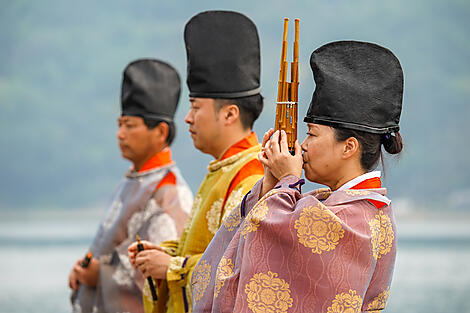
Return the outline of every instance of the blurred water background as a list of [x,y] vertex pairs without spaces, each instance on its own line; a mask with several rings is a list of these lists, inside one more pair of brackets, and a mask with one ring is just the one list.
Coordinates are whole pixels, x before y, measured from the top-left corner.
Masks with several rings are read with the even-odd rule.
[[353,0],[237,0],[174,0],[99,0],[66,1],[60,0],[0,0],[0,313],[69,312],[67,277],[73,262],[85,253],[101,219],[110,195],[130,163],[121,159],[115,136],[122,70],[132,60],[145,57],[159,58],[172,64],[179,72],[183,82],[180,106],[176,115],[177,135],[172,148],[175,159],[194,194],[206,172],[206,166],[211,158],[194,149],[183,120],[189,106],[187,88],[185,84],[186,58],[183,37],[184,26],[191,16],[203,10],[224,9],[239,11],[250,17],[258,27],[261,44],[261,83],[266,106],[254,127],[259,136],[273,125],[281,43],[283,17],[300,18],[300,36],[299,139],[303,140],[305,132],[302,118],[308,107],[314,85],[309,65],[310,54],[315,48],[334,40],[357,40],[374,42],[389,48],[397,55],[404,69],[405,89],[401,128],[406,148],[398,163],[389,160],[384,181],[397,213],[399,250],[389,306],[385,312],[406,313],[470,312],[470,140],[470,0]]
[[[67,280],[70,269],[75,260],[86,252],[103,212],[98,209],[91,211],[83,211],[71,212],[55,211],[11,213],[5,214],[0,222],[0,313],[19,313],[36,312],[47,313],[70,312],[69,297],[70,293]],[[470,215],[454,215],[442,212],[438,214],[408,214],[404,216],[398,216],[398,253],[388,308],[382,312],[395,313],[417,313],[470,312],[470,226]]]

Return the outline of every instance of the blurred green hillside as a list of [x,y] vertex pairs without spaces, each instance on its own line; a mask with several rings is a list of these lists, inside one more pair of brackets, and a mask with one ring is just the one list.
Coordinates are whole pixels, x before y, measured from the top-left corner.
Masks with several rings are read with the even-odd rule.
[[[274,107],[283,17],[301,18],[301,58],[300,117],[306,112],[314,86],[308,62],[310,54],[314,49],[329,41],[348,39],[375,42],[391,49],[401,61],[405,74],[404,108],[401,125],[406,146],[399,162],[388,161],[386,180],[392,199],[409,199],[416,207],[442,210],[470,208],[470,139],[470,2],[464,0],[328,1],[299,0],[295,1],[167,1],[155,0],[123,1],[1,0],[0,27],[0,209],[19,208],[73,208],[98,206],[105,203],[129,164],[120,158],[115,136],[119,105],[121,74],[128,62],[141,57],[156,57],[172,63],[185,78],[186,59],[182,34],[186,21],[197,12],[209,9],[227,9],[243,12],[257,24],[261,41],[263,94],[266,100],[265,108],[255,128],[260,137],[273,123]],[[173,149],[175,158],[194,193],[205,174],[210,157],[203,155],[194,149],[183,120],[188,109],[187,88],[185,84],[177,116],[178,133]],[[303,130],[298,137],[305,138]]]

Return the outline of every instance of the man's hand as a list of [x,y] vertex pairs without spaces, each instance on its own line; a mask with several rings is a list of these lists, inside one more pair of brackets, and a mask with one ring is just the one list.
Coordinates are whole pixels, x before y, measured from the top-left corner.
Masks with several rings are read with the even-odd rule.
[[83,259],[78,260],[75,264],[69,276],[69,285],[72,290],[78,290],[78,285],[77,281],[91,288],[96,287],[98,281],[99,275],[99,262],[96,258],[92,258],[87,268],[82,268],[81,265]]
[[[303,162],[301,148],[297,140],[295,143],[295,154],[292,156],[289,151],[287,143],[287,136],[285,131],[275,131],[270,140],[266,142],[263,148],[263,153],[260,153],[259,157],[260,161],[275,179],[279,180],[288,175],[294,175],[300,178],[302,173],[302,168]],[[264,135],[269,133],[270,131]]]
[[[74,268],[73,267],[69,275],[69,287],[73,290],[75,291],[78,290],[79,285],[78,278],[74,270]],[[80,264],[80,260],[79,259],[76,263],[76,264]]]
[[135,266],[139,272],[140,272],[146,277],[151,277],[155,279],[166,279],[166,275],[170,261],[172,257],[166,253],[160,250],[154,249],[138,252],[135,258]]
[[[136,266],[135,262],[137,254],[139,253],[138,248],[138,242],[133,242],[128,248],[128,255],[131,263],[135,268]],[[165,250],[159,246],[156,245],[148,241],[142,239],[141,243],[144,247],[144,251],[147,250],[158,250],[164,252],[165,252]]]

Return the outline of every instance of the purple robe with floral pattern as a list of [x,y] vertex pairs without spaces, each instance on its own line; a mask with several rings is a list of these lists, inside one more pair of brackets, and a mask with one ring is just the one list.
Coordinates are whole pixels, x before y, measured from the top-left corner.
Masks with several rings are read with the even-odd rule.
[[[287,176],[279,182],[277,186],[259,199],[262,181],[259,181],[238,207],[227,217],[196,267],[192,276],[193,312],[324,312],[328,313],[373,311],[378,312],[384,308],[388,298],[396,253],[396,243],[395,226],[389,199],[385,197],[386,189],[352,189],[333,191],[326,188],[304,194],[300,194],[300,180],[294,176]],[[368,200],[381,202],[385,205],[379,209]]]

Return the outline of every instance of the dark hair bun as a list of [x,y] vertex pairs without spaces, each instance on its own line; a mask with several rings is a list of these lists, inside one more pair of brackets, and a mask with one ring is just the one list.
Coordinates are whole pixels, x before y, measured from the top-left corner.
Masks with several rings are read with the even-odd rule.
[[403,148],[403,143],[401,135],[399,132],[397,132],[392,135],[393,134],[388,134],[382,135],[382,143],[384,147],[385,151],[386,151],[390,154],[397,154],[401,152]]

